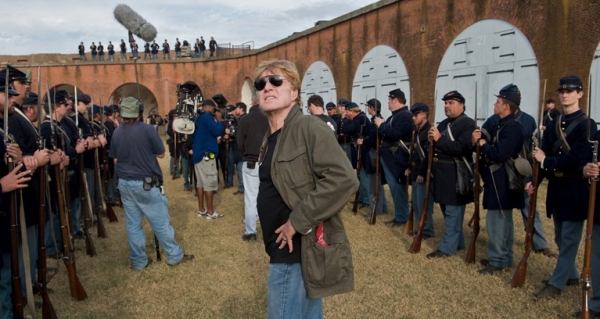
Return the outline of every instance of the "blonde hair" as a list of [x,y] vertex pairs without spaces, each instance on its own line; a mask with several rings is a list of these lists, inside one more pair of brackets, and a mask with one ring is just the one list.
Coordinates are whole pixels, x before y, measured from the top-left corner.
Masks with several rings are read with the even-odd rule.
[[258,78],[265,72],[269,72],[275,74],[279,73],[285,77],[285,79],[289,81],[293,90],[297,90],[298,94],[294,102],[302,107],[302,101],[300,95],[300,91],[301,83],[299,74],[297,69],[294,63],[290,61],[275,58],[269,60],[261,61],[254,71],[254,79]]

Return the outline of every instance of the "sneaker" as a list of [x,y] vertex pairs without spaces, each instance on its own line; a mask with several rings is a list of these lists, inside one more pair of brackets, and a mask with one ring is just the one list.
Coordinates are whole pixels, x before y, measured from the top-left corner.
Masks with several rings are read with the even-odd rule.
[[252,233],[253,234],[245,234],[242,236],[242,240],[245,241],[256,241],[257,239],[256,234]]
[[176,263],[168,266],[176,266],[189,261],[191,261],[196,257],[192,254],[184,254],[182,258]]
[[206,208],[204,212],[198,211],[197,212],[197,216],[200,217],[205,217],[209,214],[208,213]]
[[221,214],[219,214],[215,211],[212,215],[208,214],[207,214],[206,218],[210,220],[223,218],[225,216]]

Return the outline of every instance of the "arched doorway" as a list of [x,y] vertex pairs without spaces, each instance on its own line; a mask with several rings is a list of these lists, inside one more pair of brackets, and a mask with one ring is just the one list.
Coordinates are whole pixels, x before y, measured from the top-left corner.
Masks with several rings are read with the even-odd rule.
[[[140,97],[144,105],[144,109],[143,118],[145,118],[154,111],[157,114],[162,115],[158,108],[158,102],[155,96],[148,88],[141,84],[139,85],[140,93]],[[108,100],[108,104],[118,104],[121,98],[129,96],[138,97],[137,87],[136,83],[125,83],[120,86],[113,91],[110,96]]]
[[243,82],[241,93],[241,102],[245,103],[246,104],[248,108],[252,105],[252,97],[253,83],[251,79],[249,78],[245,78]]
[[303,102],[303,112],[308,114],[307,105],[306,103],[309,97],[315,94],[320,95],[323,99],[324,103],[332,102],[336,103],[336,90],[335,81],[329,67],[323,61],[314,61],[309,67],[304,75],[302,82],[300,95]]
[[384,118],[391,116],[391,112],[387,106],[387,97],[389,92],[395,89],[400,88],[405,94],[408,106],[411,102],[410,96],[411,94],[409,80],[406,67],[398,52],[393,48],[386,45],[378,45],[370,50],[361,61],[355,74],[352,90],[352,101],[360,105],[365,105],[369,99],[376,98],[382,103],[382,108],[381,113]]
[[540,85],[538,65],[532,46],[524,34],[514,26],[506,21],[494,19],[480,21],[470,26],[459,34],[450,45],[445,54],[439,67],[436,85],[435,122],[438,123],[446,118],[441,97],[446,93],[453,90],[459,91],[465,98],[466,114],[473,119],[475,108],[475,87],[477,83],[477,96],[478,124],[482,125],[493,113],[494,104],[496,97],[492,94],[497,94],[501,88],[508,84],[513,83],[519,87],[522,96],[520,106],[522,110],[537,119],[539,111],[539,89]]

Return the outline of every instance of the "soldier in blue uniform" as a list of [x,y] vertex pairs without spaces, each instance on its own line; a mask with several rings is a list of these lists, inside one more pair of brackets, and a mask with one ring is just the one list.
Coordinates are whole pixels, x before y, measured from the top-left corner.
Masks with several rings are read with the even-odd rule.
[[437,250],[427,255],[427,258],[447,257],[456,254],[457,249],[464,249],[465,245],[464,236],[462,228],[464,219],[466,204],[473,202],[474,197],[471,189],[460,193],[456,192],[457,178],[457,165],[461,166],[462,171],[472,169],[472,133],[475,128],[474,120],[465,115],[465,99],[458,91],[452,91],[445,94],[442,99],[445,103],[444,110],[447,118],[436,127],[431,128],[428,136],[436,142],[433,161],[433,189],[434,201],[439,204],[445,219],[445,230],[444,237]]
[[[346,135],[350,143],[348,147],[352,148],[353,160],[353,164],[358,161],[358,145],[357,140],[364,137],[366,132],[370,131],[370,122],[365,114],[356,103],[351,102],[346,105],[347,110],[346,115],[348,120],[347,124],[342,128],[341,132]],[[359,173],[359,195],[358,200],[361,204],[360,208],[369,207],[368,184],[368,178],[365,170],[364,169],[364,163],[368,156],[365,152],[365,148],[361,147],[360,153],[361,161],[361,166],[362,168]]]
[[408,216],[408,200],[405,171],[408,166],[409,151],[409,147],[413,126],[412,116],[406,105],[406,100],[404,92],[398,89],[389,92],[388,101],[388,105],[392,114],[385,122],[382,118],[377,118],[373,121],[378,128],[382,144],[380,147],[380,162],[394,202],[395,218],[385,223],[394,226],[402,226],[407,222]]
[[[518,108],[515,114],[517,122],[520,122],[523,130],[524,142],[520,156],[529,160],[533,144],[532,140],[536,127],[535,119],[530,115]],[[552,258],[556,258],[557,254],[549,248],[549,245],[544,235],[543,227],[539,212],[536,205],[532,243],[534,252]],[[481,130],[487,141],[491,141],[496,134],[500,118],[498,115],[492,115],[483,125]],[[525,202],[525,206],[521,209],[520,209],[523,221],[524,227],[526,227],[529,214],[530,195],[524,191],[523,193]]]
[[522,125],[516,119],[515,113],[521,100],[521,95],[517,85],[509,84],[501,89],[494,105],[494,113],[499,119],[494,135],[490,138],[483,136],[480,129],[474,129],[472,140],[474,146],[477,142],[481,148],[480,166],[482,170],[481,174],[484,184],[483,207],[488,210],[486,221],[486,228],[489,236],[488,245],[488,260],[484,261],[485,267],[477,272],[481,274],[491,274],[512,266],[513,262],[514,227],[512,212],[513,208],[522,209],[524,205],[523,189],[511,191],[507,177],[507,162],[518,157],[522,150],[524,139]]
[[[587,180],[581,177],[582,167],[590,161],[592,152],[591,145],[588,141],[588,117],[580,110],[579,101],[583,95],[583,86],[581,80],[575,76],[562,77],[557,90],[564,109],[563,113],[547,123],[547,127],[541,149],[536,147],[533,153],[536,160],[541,163],[542,177],[548,178],[548,187],[546,200],[547,216],[553,218],[555,229],[555,241],[559,249],[557,263],[552,275],[543,289],[536,294],[536,298],[555,298],[559,296],[569,282],[575,282],[578,277],[575,261],[582,234],[583,226],[587,213],[589,194]],[[590,131],[592,135],[596,134],[596,125],[591,123]]]
[[[368,108],[367,109],[369,115],[371,116],[369,130],[364,130],[363,134],[364,138],[357,140],[357,144],[362,144],[366,155],[362,161],[364,170],[367,175],[368,182],[369,204],[371,213],[373,210],[376,182],[376,162],[377,156],[376,152],[377,148],[377,128],[374,124],[374,120],[377,118],[382,118],[381,113],[381,103],[376,99],[370,99],[367,103]],[[388,208],[385,193],[383,190],[383,184],[385,184],[383,169],[380,168],[379,173],[379,200],[378,198],[376,213],[378,214],[388,214]]]
[[[410,110],[412,114],[415,132],[413,141],[412,150],[409,166],[406,170],[407,177],[409,176],[412,187],[412,203],[416,222],[421,218],[422,211],[424,204],[425,190],[425,180],[427,172],[428,160],[428,152],[429,144],[428,135],[431,125],[428,120],[429,110],[428,105],[422,102],[417,102],[412,106]],[[432,194],[429,195],[428,200],[427,220],[423,232],[423,239],[427,239],[435,236],[433,221],[433,211],[434,203]]]

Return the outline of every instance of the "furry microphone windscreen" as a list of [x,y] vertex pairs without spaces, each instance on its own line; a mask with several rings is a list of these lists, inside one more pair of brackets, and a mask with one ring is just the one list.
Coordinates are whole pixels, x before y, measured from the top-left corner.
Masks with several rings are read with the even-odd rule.
[[128,6],[124,4],[120,4],[115,7],[114,12],[115,19],[125,27],[129,31],[142,39],[147,42],[150,42],[156,38],[157,32],[156,28],[134,11]]

